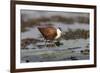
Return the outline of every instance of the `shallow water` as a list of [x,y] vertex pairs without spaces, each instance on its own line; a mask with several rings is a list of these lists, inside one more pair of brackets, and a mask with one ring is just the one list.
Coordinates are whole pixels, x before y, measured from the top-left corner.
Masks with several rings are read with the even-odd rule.
[[[85,60],[89,59],[89,54],[87,55],[85,55],[79,52],[82,50],[88,49],[90,48],[86,48],[87,44],[89,41],[89,39],[86,40],[82,39],[79,39],[75,40],[70,40],[66,41],[62,40],[61,42],[62,42],[65,44],[59,47],[47,47],[45,46],[41,48],[39,48],[36,46],[35,45],[33,50],[31,47],[32,47],[31,44],[29,49],[25,49],[21,50],[21,62],[25,62],[25,61],[29,60],[29,62],[38,62],[53,61],[60,61],[64,60],[69,61],[67,60],[72,60],[74,59],[70,57],[74,57],[75,60]],[[41,44],[43,44],[42,42]]]
[[[61,39],[61,41],[60,42],[64,44],[62,46],[61,44],[58,48],[57,46],[47,47],[45,46],[45,42],[38,42],[34,44],[31,43],[25,47],[29,49],[21,48],[21,61],[22,63],[27,62],[38,62],[53,61],[59,61],[66,60],[64,61],[75,60],[85,60],[89,59],[89,54],[83,54],[79,51],[87,49],[89,50],[90,49],[85,46],[88,46],[89,41],[89,37],[88,39],[77,39],[71,40],[73,39],[67,40]],[[87,24],[70,24],[72,25],[68,24],[63,24],[59,22],[60,23],[53,22],[54,25],[53,26],[57,28],[57,27],[61,27],[62,29],[62,31],[68,31],[68,29],[70,29],[74,31],[75,30],[80,29],[89,30],[89,25]],[[39,31],[37,28],[37,27],[38,26],[34,27],[27,28],[28,30],[24,32],[21,32],[21,39],[32,38],[41,39],[39,40],[44,40],[44,38],[42,37],[40,38],[41,33]],[[43,46],[41,48],[37,46],[39,45]]]

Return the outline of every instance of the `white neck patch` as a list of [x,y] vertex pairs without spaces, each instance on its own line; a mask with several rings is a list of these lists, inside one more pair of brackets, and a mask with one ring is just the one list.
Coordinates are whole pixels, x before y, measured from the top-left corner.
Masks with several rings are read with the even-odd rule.
[[56,39],[60,38],[61,34],[61,30],[59,29],[57,29],[57,36],[54,38]]

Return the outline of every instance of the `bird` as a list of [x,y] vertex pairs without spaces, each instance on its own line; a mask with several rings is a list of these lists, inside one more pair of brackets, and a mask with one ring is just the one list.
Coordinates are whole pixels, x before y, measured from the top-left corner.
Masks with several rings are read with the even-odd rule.
[[45,40],[45,44],[47,41],[53,41],[58,39],[62,36],[61,35],[62,32],[60,27],[56,28],[52,26],[47,26],[49,27],[38,27],[38,29],[46,41]]

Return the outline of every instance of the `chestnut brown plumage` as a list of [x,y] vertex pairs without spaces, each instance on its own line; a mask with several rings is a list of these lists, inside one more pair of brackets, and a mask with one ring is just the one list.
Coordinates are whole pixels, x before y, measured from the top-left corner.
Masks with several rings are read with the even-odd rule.
[[[55,44],[53,45],[57,45],[55,46],[60,45],[60,43],[58,39],[59,38],[61,37],[61,28],[57,28],[49,26],[50,27],[38,27],[38,28],[45,40],[45,45],[47,46],[46,42],[48,41],[49,43],[52,42]],[[52,41],[57,40],[57,42],[56,43]]]
[[52,27],[40,27],[38,28],[41,33],[46,40],[54,40],[57,35],[57,31],[56,28]]

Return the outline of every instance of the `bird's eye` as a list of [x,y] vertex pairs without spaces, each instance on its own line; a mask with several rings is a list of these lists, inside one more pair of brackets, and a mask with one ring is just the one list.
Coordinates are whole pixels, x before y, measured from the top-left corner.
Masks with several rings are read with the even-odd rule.
[[61,30],[62,30],[60,26],[59,28]]

